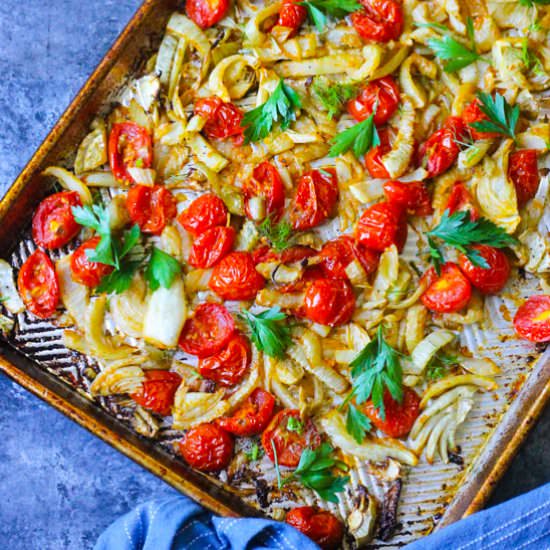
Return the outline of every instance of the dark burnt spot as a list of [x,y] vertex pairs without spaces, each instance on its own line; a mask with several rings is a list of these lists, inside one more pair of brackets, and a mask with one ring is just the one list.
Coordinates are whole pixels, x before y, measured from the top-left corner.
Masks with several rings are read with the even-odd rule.
[[536,347],[537,352],[542,353],[546,350],[549,344],[548,342],[539,342],[535,344],[535,349]]
[[255,486],[256,494],[260,506],[263,510],[269,506],[269,487],[267,483],[264,479],[259,478],[255,478],[252,480]]
[[378,533],[378,537],[383,541],[388,541],[391,537],[393,533],[398,526],[397,519],[397,511],[402,485],[402,481],[399,479],[392,483],[383,500],[380,518],[380,524]]

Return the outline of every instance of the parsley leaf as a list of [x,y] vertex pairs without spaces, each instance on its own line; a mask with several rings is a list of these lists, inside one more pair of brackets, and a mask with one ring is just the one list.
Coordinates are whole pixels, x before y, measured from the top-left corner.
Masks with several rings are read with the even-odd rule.
[[328,118],[332,119],[339,115],[344,108],[346,103],[355,97],[357,93],[359,85],[356,83],[340,83],[336,82],[332,83],[326,79],[320,78],[315,78],[312,88],[313,93],[327,111]]
[[337,18],[341,18],[362,8],[361,4],[355,0],[306,0],[298,3],[307,9],[309,17],[319,32],[322,32],[327,22],[327,15],[329,15]]
[[497,92],[494,98],[488,93],[478,93],[477,96],[481,103],[478,108],[490,119],[481,121],[470,123],[471,127],[481,132],[496,132],[515,139],[515,130],[519,116],[520,109],[518,105],[511,107],[503,96]]
[[102,293],[115,293],[119,294],[125,291],[130,287],[134,274],[142,264],[142,262],[138,260],[124,262],[120,267],[120,269],[115,270],[101,280],[100,284],[96,287],[96,291]]
[[182,270],[180,263],[170,255],[161,250],[156,247],[153,247],[150,259],[145,273],[145,277],[151,290],[155,291],[161,286],[168,289],[172,284],[175,278]]
[[285,221],[282,221],[276,224],[273,223],[272,218],[268,216],[257,226],[259,234],[267,239],[272,247],[278,252],[281,252],[293,245],[292,232],[292,228],[291,224]]
[[466,46],[459,42],[449,35],[446,35],[439,39],[433,38],[428,39],[427,44],[433,51],[436,56],[445,61],[444,68],[444,72],[455,72],[463,68],[480,59],[480,55],[466,47]]
[[432,359],[428,365],[426,369],[426,377],[430,380],[435,380],[444,377],[448,372],[449,368],[453,366],[458,364],[458,359],[456,356],[448,355],[444,353],[437,353]]
[[292,416],[291,415],[288,419],[287,424],[287,430],[291,432],[295,432],[299,435],[303,433],[304,426],[302,422],[296,418]]
[[262,452],[260,448],[257,443],[254,442],[249,451],[246,451],[245,454],[249,461],[254,461],[258,460],[261,456]]
[[241,125],[244,129],[245,143],[249,143],[259,141],[267,137],[272,130],[275,122],[279,122],[282,130],[286,130],[296,118],[295,110],[301,108],[302,104],[299,94],[292,88],[284,83],[282,78],[273,93],[266,102],[252,110],[245,113]]
[[429,252],[430,256],[429,259],[434,266],[437,275],[441,275],[441,265],[445,263],[445,259],[441,250],[436,244],[432,237],[428,236],[427,240],[429,247]]
[[371,423],[368,417],[350,403],[348,407],[346,418],[346,430],[355,440],[360,445],[363,441],[367,431],[371,430]]
[[336,135],[331,142],[331,148],[329,152],[329,157],[335,157],[353,148],[354,155],[360,159],[369,149],[380,144],[380,140],[374,121],[374,111],[368,118],[361,122]]
[[251,333],[250,338],[260,352],[261,351],[272,357],[279,358],[284,357],[286,348],[291,344],[290,331],[290,326],[286,323],[287,319],[287,315],[281,311],[280,307],[277,306],[257,314],[254,314],[247,310],[243,310],[239,316],[247,325]]
[[548,5],[550,4],[550,0],[519,0],[519,4],[525,7],[534,7],[536,4],[541,5]]

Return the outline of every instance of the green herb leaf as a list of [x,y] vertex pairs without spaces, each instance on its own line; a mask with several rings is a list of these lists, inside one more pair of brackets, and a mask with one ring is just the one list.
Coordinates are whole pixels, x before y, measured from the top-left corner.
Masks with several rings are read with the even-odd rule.
[[281,489],[283,485],[282,481],[281,476],[280,468],[278,462],[278,458],[276,446],[274,441],[272,438],[271,443],[271,444],[274,456],[274,461],[277,480],[278,488]]
[[417,27],[422,28],[428,28],[439,31],[444,32],[450,32],[448,28],[445,25],[437,23],[430,22],[422,23],[416,22],[413,24]]
[[281,311],[280,307],[277,306],[257,314],[252,313],[247,310],[243,310],[239,316],[247,325],[250,331],[250,336],[257,349],[272,357],[279,358],[284,357],[286,349],[292,342],[290,335],[290,327],[287,323],[287,315]]
[[477,54],[477,50],[475,42],[475,33],[474,26],[472,18],[468,15],[466,22],[466,27],[468,36],[470,40],[471,46],[472,51]]
[[427,41],[428,46],[433,50],[434,54],[442,60],[447,61],[444,65],[445,72],[455,72],[469,65],[481,58],[476,52],[469,49],[464,45],[453,38],[449,35],[445,35],[440,39],[432,38]]
[[341,18],[362,8],[361,4],[355,0],[306,0],[298,4],[305,6],[308,12],[309,17],[316,27],[319,32],[322,32],[327,22],[327,14],[336,18]]
[[331,82],[324,78],[315,77],[312,87],[313,94],[317,97],[320,102],[327,111],[327,116],[332,119],[341,113],[347,102],[354,98],[357,94],[359,86],[357,83],[345,83]]
[[533,7],[536,5],[548,5],[550,4],[550,0],[519,0],[519,4],[526,7]]
[[153,247],[150,259],[145,273],[145,277],[151,290],[155,291],[161,286],[168,289],[172,284],[176,276],[181,273],[182,268],[178,261],[168,254],[156,247]]
[[368,118],[363,121],[336,135],[331,142],[331,148],[329,152],[329,157],[335,157],[353,148],[354,155],[360,159],[368,150],[380,144],[379,136],[376,127],[373,122],[374,118],[374,111]]
[[249,461],[255,461],[259,459],[262,454],[262,452],[260,448],[257,443],[253,443],[249,451],[246,451],[245,454],[247,457]]
[[346,418],[346,430],[355,440],[360,445],[363,441],[366,434],[371,428],[371,423],[367,416],[365,415],[350,403],[348,407]]
[[291,432],[295,432],[298,434],[302,434],[303,432],[304,426],[302,422],[298,419],[292,416],[291,415],[288,419],[287,424],[287,430]]
[[301,108],[301,99],[297,92],[287,85],[281,80],[270,97],[266,102],[252,110],[245,113],[241,125],[244,129],[245,143],[255,142],[263,139],[268,136],[272,130],[275,123],[279,121],[281,129],[285,130],[289,127],[290,123],[296,119],[295,110]]
[[97,232],[100,236],[111,235],[110,222],[110,218],[108,209],[101,205],[97,204],[88,205],[72,207],[72,211],[75,221],[81,225],[92,229]]
[[480,109],[490,120],[486,120],[470,123],[471,127],[481,132],[496,132],[515,139],[515,130],[519,116],[520,110],[518,105],[513,107],[507,103],[506,99],[502,95],[497,92],[494,98],[489,94],[480,92],[477,96],[481,102]]
[[267,239],[272,247],[278,252],[280,252],[288,248],[293,245],[292,227],[290,223],[284,221],[274,224],[271,217],[266,217],[257,227],[259,234]]
[[426,369],[426,378],[430,380],[435,380],[443,377],[447,375],[449,368],[458,364],[458,359],[456,356],[450,355],[440,352],[435,355],[429,363]]
[[103,278],[96,289],[97,292],[114,293],[120,294],[125,291],[130,287],[134,274],[138,270],[142,263],[141,261],[127,261],[122,264],[119,269],[115,270]]

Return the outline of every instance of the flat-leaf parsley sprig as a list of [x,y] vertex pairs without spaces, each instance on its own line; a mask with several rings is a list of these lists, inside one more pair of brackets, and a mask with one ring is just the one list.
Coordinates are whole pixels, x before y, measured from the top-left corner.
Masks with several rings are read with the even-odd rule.
[[154,246],[145,272],[145,277],[151,290],[156,291],[159,287],[170,288],[176,276],[180,274],[182,270],[181,264],[174,258],[165,252]]
[[368,150],[380,144],[380,139],[374,121],[374,117],[376,110],[375,108],[373,113],[365,120],[345,130],[334,137],[331,142],[331,148],[329,152],[329,157],[335,157],[352,149],[356,158],[362,158]]
[[471,127],[480,132],[497,132],[515,140],[515,130],[518,120],[520,112],[519,106],[512,107],[500,93],[496,92],[494,98],[490,94],[481,92],[476,95],[480,101],[479,108],[489,119],[470,123]]
[[283,358],[286,350],[292,342],[291,337],[291,328],[288,322],[288,316],[277,306],[256,314],[253,313],[248,310],[244,310],[239,314],[239,318],[245,322],[250,332],[250,337],[257,349],[269,356],[276,358]]
[[331,16],[337,18],[341,18],[362,8],[362,5],[356,0],[305,0],[298,3],[306,8],[310,19],[320,33],[322,32],[327,23],[327,16]]

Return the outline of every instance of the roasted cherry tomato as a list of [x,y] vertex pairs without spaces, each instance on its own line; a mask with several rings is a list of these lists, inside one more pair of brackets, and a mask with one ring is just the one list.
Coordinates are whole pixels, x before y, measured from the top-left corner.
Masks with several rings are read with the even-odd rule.
[[301,26],[307,18],[307,10],[305,6],[301,5],[295,0],[283,0],[276,25],[290,29],[288,36],[290,38],[296,35]]
[[229,0],[186,0],[186,10],[187,16],[191,19],[202,29],[206,29],[214,25],[224,18],[229,8]]
[[420,164],[425,167],[430,177],[436,176],[448,170],[456,160],[460,151],[459,146],[457,142],[463,139],[466,128],[462,120],[457,117],[449,117],[443,127],[432,134],[419,148]]
[[134,185],[128,192],[126,203],[130,218],[134,223],[138,224],[142,231],[157,235],[161,233],[169,221],[175,218],[177,213],[176,200],[169,190],[162,186],[158,185],[151,186],[141,185]]
[[307,536],[311,539],[324,550],[335,550],[341,546],[342,540],[344,533],[344,527],[341,521],[334,515],[330,512],[310,506],[304,506],[292,509],[287,513],[285,521]]
[[355,240],[354,246],[355,254],[357,258],[361,264],[367,275],[374,273],[377,269],[379,262],[380,255],[379,252],[370,249],[363,244]]
[[248,398],[234,414],[230,417],[222,417],[216,422],[225,430],[237,436],[247,437],[259,434],[267,427],[273,415],[275,404],[275,398],[268,392],[260,388],[256,388]]
[[371,401],[366,402],[362,407],[363,411],[377,428],[386,434],[391,437],[404,437],[409,433],[416,419],[419,415],[420,398],[416,392],[409,388],[404,387],[403,392],[403,397],[401,402],[394,400],[388,390],[385,391],[383,401],[384,401],[385,419],[381,417],[380,412]]
[[477,130],[470,125],[473,123],[490,120],[480,108],[481,102],[477,97],[465,107],[462,113],[462,120],[468,125],[470,133],[475,140],[498,138],[501,134],[494,132],[482,132]]
[[206,121],[202,131],[210,139],[218,139],[223,140],[231,137],[235,143],[240,145],[243,141],[243,129],[241,125],[243,114],[239,108],[229,102],[225,102],[215,95],[207,98],[198,99],[195,104],[194,108],[194,112]]
[[224,203],[220,198],[213,194],[206,194],[200,196],[191,203],[188,208],[181,213],[178,217],[179,223],[192,235],[197,236],[209,229],[216,226],[226,226],[228,212]]
[[538,168],[536,150],[530,149],[525,149],[510,153],[509,159],[508,176],[515,186],[519,208],[523,206],[536,195],[539,185],[540,178]]
[[374,147],[369,150],[365,156],[365,162],[367,169],[372,177],[375,178],[385,179],[390,177],[381,159],[391,150],[391,144],[392,136],[390,128],[382,128],[379,132],[380,145]]
[[111,169],[116,179],[128,183],[135,183],[127,168],[137,167],[142,168],[151,168],[153,161],[153,147],[151,137],[147,129],[133,122],[114,123],[109,138],[109,160]]
[[400,206],[384,201],[368,208],[364,211],[357,224],[355,234],[356,239],[365,246],[370,249],[375,251],[382,252],[388,247],[394,243],[401,252],[407,237],[407,225],[404,213]]
[[291,210],[291,217],[294,229],[301,230],[305,230],[310,229],[322,223],[332,214],[338,198],[338,189],[337,178],[335,170],[331,168],[321,170],[313,170],[302,175],[299,179],[297,185],[296,193],[293,206]]
[[317,255],[317,251],[309,246],[303,245],[297,245],[288,248],[279,253],[267,246],[261,246],[252,253],[255,264],[271,261],[278,261],[285,264],[289,264],[301,261],[309,257]]
[[251,358],[251,351],[249,342],[247,338],[241,334],[237,333],[230,339],[225,348],[214,355],[199,359],[198,372],[205,378],[214,381],[223,386],[231,387],[239,383],[243,377],[250,364]]
[[59,300],[60,294],[57,275],[53,264],[44,251],[37,249],[24,263],[21,268],[18,275],[18,290],[21,297],[27,310],[39,317],[44,319],[50,317],[55,313]]
[[186,321],[179,340],[179,345],[183,351],[201,358],[210,356],[222,350],[227,344],[233,335],[235,328],[234,319],[223,305],[212,303],[204,303],[197,306],[192,317]]
[[355,308],[355,296],[349,281],[342,279],[329,279],[321,278],[313,281],[307,287],[304,299],[303,315],[314,322],[324,325],[331,326],[338,326],[346,323],[350,321],[353,315]]
[[233,252],[226,256],[214,267],[212,275],[209,282],[209,288],[225,300],[249,300],[254,299],[258,291],[262,289],[265,285],[265,279],[256,271],[254,261],[250,253],[241,251],[237,252]]
[[145,372],[145,379],[139,391],[131,395],[132,399],[138,404],[145,408],[163,416],[170,416],[171,410],[174,400],[174,396],[181,382],[181,378],[177,373],[163,370],[149,370]]
[[477,220],[479,217],[479,213],[468,190],[462,182],[456,182],[453,187],[446,206],[445,209],[449,211],[449,215],[459,211],[470,211],[470,220]]
[[546,342],[550,341],[550,296],[546,295],[536,295],[530,297],[521,305],[516,314],[513,321],[516,332],[519,336],[533,342]]
[[421,300],[425,307],[434,312],[443,313],[457,312],[464,308],[468,303],[470,299],[472,291],[471,284],[456,264],[451,262],[448,262],[441,267],[441,274],[439,277],[432,266],[423,276],[421,280],[426,280],[428,284],[426,291],[422,295]]
[[357,259],[368,274],[374,272],[378,264],[379,256],[377,253],[366,248],[358,243],[349,235],[344,235],[328,242],[324,245],[319,254],[322,259],[320,265],[323,271],[324,276],[333,279],[348,279],[346,272],[346,268],[353,260]]
[[194,267],[203,269],[212,267],[231,251],[235,238],[236,232],[232,227],[222,226],[218,226],[209,229],[197,237],[193,243],[188,260],[188,263]]
[[[266,161],[257,166],[254,170],[252,179],[246,182],[243,188],[245,199],[245,211],[248,218],[257,221],[269,217],[274,221],[278,221],[284,209],[285,199],[284,187],[283,182],[275,166]],[[263,215],[258,215],[252,209],[252,200],[262,200],[263,206]]]
[[351,18],[352,23],[358,33],[363,39],[374,42],[383,43],[398,39],[402,32],[404,19],[401,5],[396,0],[362,0],[361,3],[364,7],[364,9],[352,13]]
[[88,287],[93,288],[97,287],[103,278],[108,275],[114,270],[113,266],[91,261],[88,259],[87,250],[95,250],[101,239],[102,238],[96,236],[88,240],[78,247],[72,254],[70,263],[72,276],[73,280]]
[[506,255],[502,250],[486,245],[475,245],[472,248],[478,251],[483,258],[488,262],[489,268],[485,269],[481,267],[474,266],[464,254],[459,257],[459,266],[474,287],[485,294],[495,294],[502,290],[506,283],[510,275],[511,269],[510,263]]
[[49,249],[53,249],[61,247],[65,245],[79,233],[81,227],[75,220],[72,211],[72,207],[82,205],[79,195],[75,192],[59,192],[49,196],[41,202],[33,217],[32,224],[32,233],[34,242],[39,246]]
[[[279,465],[293,468],[297,467],[302,453],[305,448],[315,448],[319,446],[321,442],[321,438],[312,421],[308,419],[302,422],[300,416],[299,410],[289,409],[285,409],[276,414],[262,435],[262,445],[266,454],[271,461],[275,462],[274,446],[277,456],[277,460]],[[288,427],[289,420],[291,417],[300,422],[301,429],[291,431]]]
[[376,125],[381,125],[386,123],[396,111],[400,100],[400,93],[396,82],[390,75],[370,82],[361,89],[357,97],[348,102],[347,107],[348,113],[358,121],[362,121],[366,119],[377,109],[373,118]]
[[412,214],[420,216],[426,216],[433,213],[430,194],[422,181],[405,182],[395,181],[389,181],[384,184],[384,192],[388,202],[396,205]]
[[194,468],[206,472],[217,472],[227,467],[231,460],[233,453],[234,445],[233,438],[224,430],[215,423],[208,423],[206,424],[201,424],[187,431],[184,437],[179,443],[180,453],[187,463]]

